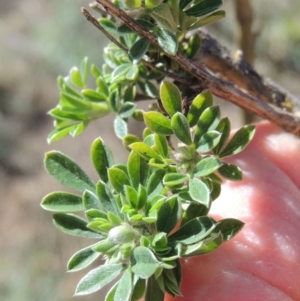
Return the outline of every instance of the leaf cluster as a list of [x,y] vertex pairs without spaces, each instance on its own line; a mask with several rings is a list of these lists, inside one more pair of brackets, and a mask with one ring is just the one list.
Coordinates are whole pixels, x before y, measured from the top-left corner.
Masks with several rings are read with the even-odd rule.
[[[115,4],[134,17],[138,23],[156,36],[164,52],[157,49],[145,38],[141,38],[125,24],[119,24],[113,17],[103,16],[98,21],[102,30],[118,38],[104,49],[104,65],[100,68],[90,64],[87,58],[83,59],[80,68],[73,67],[66,78],[59,77],[60,101],[49,113],[55,120],[55,130],[47,137],[50,143],[70,134],[75,136],[81,133],[90,122],[113,112],[115,116],[114,129],[117,137],[122,140],[129,153],[127,164],[115,164],[110,150],[101,138],[96,138],[91,147],[91,159],[100,179],[95,184],[78,165],[65,155],[57,151],[48,152],[45,157],[45,167],[49,174],[66,187],[76,190],[79,194],[61,191],[53,192],[44,197],[40,206],[52,212],[54,225],[66,234],[94,239],[89,246],[75,253],[68,262],[68,271],[76,271],[86,268],[99,258],[105,259],[105,263],[87,273],[80,281],[76,289],[76,295],[83,295],[95,292],[110,282],[115,281],[104,301],[163,300],[166,293],[176,296],[180,295],[181,273],[180,258],[205,254],[211,252],[236,235],[243,226],[243,222],[229,218],[217,221],[208,215],[213,201],[220,195],[223,178],[234,181],[242,179],[242,172],[238,167],[223,160],[242,151],[252,139],[255,131],[254,126],[244,126],[230,138],[231,125],[227,118],[221,118],[219,106],[213,106],[213,98],[209,90],[204,90],[198,95],[191,97],[189,84],[165,81],[165,76],[180,76],[184,79],[191,79],[190,74],[180,70],[176,64],[165,55],[180,53],[192,59],[201,48],[201,40],[196,33],[186,40],[186,32],[224,17],[224,12],[219,9],[221,0],[114,0]],[[128,133],[127,122],[131,117],[144,122],[146,127],[141,138]],[[135,101],[149,98],[157,99],[159,103],[146,113],[138,109]],[[90,76],[95,83],[92,87]]]
[[[123,49],[111,42],[104,50],[104,59],[105,63],[101,68],[89,63],[88,59],[84,58],[80,66],[71,68],[68,76],[58,78],[58,86],[60,90],[60,100],[57,106],[48,112],[54,119],[55,130],[48,135],[48,142],[53,142],[62,138],[69,134],[74,137],[82,133],[90,122],[114,112],[116,116],[114,124],[115,133],[121,140],[128,133],[127,124],[128,118],[132,117],[138,120],[142,120],[141,112],[136,108],[135,100],[158,98],[157,83],[163,80],[168,71],[177,73],[183,77],[189,77],[186,73],[179,70],[177,64],[171,61],[145,39],[140,37],[125,24],[118,24],[114,18],[106,16],[99,19],[99,23],[104,30],[117,37],[118,42]],[[115,3],[134,15],[137,22],[149,31],[156,35],[160,44],[166,53],[175,54],[179,52],[190,58],[194,58],[201,46],[201,40],[198,34],[193,34],[188,41],[184,39],[186,32],[215,21],[225,16],[225,11],[217,10],[222,3],[220,0],[208,1],[180,1],[174,0],[164,1],[150,0],[146,1],[126,0]],[[144,59],[152,63],[152,68],[144,64]],[[91,75],[95,84],[91,84]]]
[[[102,139],[98,138],[93,142],[91,149],[91,158],[100,180],[94,184],[77,164],[60,152],[50,152],[46,154],[45,165],[48,172],[63,185],[82,192],[82,196],[65,192],[56,192],[48,194],[42,201],[42,208],[55,212],[53,217],[54,223],[60,230],[68,234],[98,239],[98,242],[74,254],[68,264],[68,271],[75,271],[85,268],[100,256],[106,260],[105,264],[89,272],[79,283],[76,290],[77,295],[87,294],[97,291],[120,274],[122,275],[107,295],[106,300],[136,300],[143,296],[147,300],[153,300],[153,294],[157,295],[156,300],[163,300],[164,292],[175,296],[180,294],[181,271],[179,258],[205,254],[212,251],[235,235],[243,226],[243,222],[233,219],[225,219],[217,221],[208,216],[211,203],[220,194],[222,179],[241,180],[242,173],[238,167],[224,162],[223,158],[241,152],[253,137],[254,126],[244,126],[228,141],[230,130],[230,124],[227,118],[220,119],[219,108],[212,105],[212,95],[206,90],[194,98],[186,115],[182,114],[182,99],[178,89],[172,82],[162,82],[160,89],[160,98],[164,113],[156,111],[143,113],[147,127],[142,141],[135,137],[135,142],[127,144],[131,151],[128,157],[127,165],[114,164],[111,152]],[[177,149],[172,149],[169,144],[170,136],[174,136],[180,141]],[[85,219],[73,214],[79,211],[84,211]],[[125,135],[124,142],[131,140]]]

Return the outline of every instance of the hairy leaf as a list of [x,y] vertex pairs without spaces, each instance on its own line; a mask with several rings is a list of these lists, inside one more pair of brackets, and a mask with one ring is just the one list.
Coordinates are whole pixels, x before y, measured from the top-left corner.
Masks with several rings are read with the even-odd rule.
[[114,279],[120,274],[123,269],[123,264],[107,264],[99,267],[90,271],[87,275],[82,278],[77,286],[76,290],[75,295],[84,295],[89,294],[95,292],[99,290],[105,285],[112,281]]
[[88,190],[95,191],[95,186],[83,170],[73,161],[68,157],[60,152],[56,151],[51,151],[46,153],[44,163],[45,163],[45,167],[49,174],[53,177],[59,182],[65,186],[81,191]]
[[84,208],[81,197],[77,195],[65,192],[54,192],[49,194],[44,197],[41,203],[42,208],[53,212],[75,212],[84,210]]
[[102,235],[91,230],[87,227],[87,222],[79,217],[75,215],[68,213],[69,214],[63,213],[55,213],[53,216],[53,221],[55,226],[61,231],[70,235],[87,237],[90,238],[103,238],[103,236]]

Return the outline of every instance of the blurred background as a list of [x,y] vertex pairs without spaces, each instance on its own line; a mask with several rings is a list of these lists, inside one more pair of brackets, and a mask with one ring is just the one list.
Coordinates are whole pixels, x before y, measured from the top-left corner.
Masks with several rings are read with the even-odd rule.
[[[78,280],[88,271],[66,274],[66,265],[69,257],[82,247],[87,246],[89,242],[60,233],[52,224],[51,214],[41,209],[40,202],[44,195],[55,190],[64,190],[43,170],[43,157],[45,152],[53,149],[60,150],[76,160],[93,179],[97,179],[89,158],[89,149],[93,140],[100,135],[113,150],[115,154],[115,161],[124,162],[127,154],[121,151],[121,143],[113,136],[110,117],[92,123],[81,136],[74,138],[66,138],[49,146],[46,141],[47,134],[52,130],[52,119],[45,114],[58,103],[58,90],[56,86],[57,75],[66,75],[72,66],[79,65],[82,58],[87,55],[94,64],[101,65],[103,47],[107,43],[103,37],[80,13],[81,6],[88,7],[89,0],[56,0],[52,1],[40,0],[0,1],[0,180],[1,207],[0,212],[0,299],[4,301],[71,301]],[[255,37],[253,64],[261,74],[271,78],[296,95],[300,95],[300,1],[288,1],[271,0],[259,1],[251,0],[253,17],[252,32]],[[240,48],[239,29],[234,5],[245,0],[224,0],[227,18],[206,29],[233,51]],[[219,100],[228,115],[232,116],[234,125],[242,125],[243,119],[240,110]],[[79,301],[102,300],[101,293],[86,297],[75,297]]]

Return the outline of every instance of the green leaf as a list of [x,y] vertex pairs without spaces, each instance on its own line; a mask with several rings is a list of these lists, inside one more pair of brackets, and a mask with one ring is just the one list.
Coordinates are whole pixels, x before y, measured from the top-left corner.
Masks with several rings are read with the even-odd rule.
[[55,213],[53,216],[53,221],[55,226],[61,231],[70,235],[87,237],[90,238],[102,238],[104,237],[100,234],[95,232],[87,228],[87,222],[83,219],[82,219],[77,216],[72,214],[60,213]]
[[89,221],[90,221],[96,218],[103,218],[107,219],[107,214],[103,211],[96,209],[89,209],[85,211],[85,214]]
[[194,5],[185,11],[186,15],[191,16],[199,17],[210,13],[218,9],[222,4],[222,0],[200,0],[202,1],[198,1],[198,3]]
[[170,32],[162,29],[157,32],[158,37],[158,41],[163,50],[167,53],[171,55],[175,55],[177,53],[178,47],[178,42],[176,37]]
[[255,126],[251,125],[246,125],[237,131],[234,135],[230,141],[226,146],[221,152],[219,155],[220,158],[233,155],[238,153],[242,151],[249,143],[253,138],[255,133]]
[[136,108],[136,105],[134,103],[130,102],[125,102],[120,109],[118,113],[118,114],[122,119],[125,118],[131,117],[134,112]]
[[147,160],[153,158],[161,162],[163,161],[162,157],[158,154],[149,146],[146,143],[142,142],[136,142],[132,144],[129,147],[140,155],[141,157],[146,159]]
[[106,184],[100,180],[96,185],[96,191],[99,199],[101,203],[106,210],[106,211],[110,211],[116,213],[117,213],[117,210],[115,206],[115,202],[112,195],[111,196],[110,191]]
[[116,290],[118,286],[118,282],[114,284],[108,292],[105,297],[104,301],[112,301],[116,300],[114,298]]
[[129,186],[125,186],[124,188],[125,196],[129,204],[135,209],[137,209],[138,205],[138,196],[137,192],[133,187]]
[[148,178],[148,173],[149,167],[146,160],[143,159],[137,152],[133,151],[132,151],[129,156],[127,162],[128,172],[132,186],[137,190],[140,184],[145,185],[146,182]]
[[177,279],[176,279],[172,269],[171,270],[165,269],[163,270],[163,274],[165,290],[174,297],[176,296],[180,296],[181,294],[179,286],[179,283],[177,283]]
[[109,180],[114,189],[118,192],[122,192],[124,188],[124,185],[130,185],[128,177],[125,173],[125,172],[120,169],[115,167],[112,167],[108,169],[108,174]]
[[221,165],[222,167],[222,162],[218,159],[212,156],[208,156],[210,157],[203,158],[200,162],[197,163],[193,172],[195,176],[197,176],[201,177],[206,176],[212,173],[217,170]]
[[92,89],[85,89],[81,91],[82,94],[86,100],[94,102],[99,102],[106,101],[106,97],[103,96],[103,95]]
[[84,57],[81,63],[80,71],[81,71],[82,76],[82,80],[84,84],[85,85],[86,85],[88,77],[89,67],[89,61],[87,57]]
[[70,78],[71,80],[74,85],[80,88],[83,88],[84,86],[84,82],[83,82],[80,70],[76,67],[73,67],[70,71]]
[[146,95],[151,97],[152,98],[158,98],[158,91],[155,85],[149,81],[146,81],[144,85],[144,87]]
[[114,82],[116,82],[124,80],[127,72],[131,69],[132,65],[131,63],[125,63],[120,65],[113,71],[111,80]]
[[69,126],[61,128],[55,129],[54,131],[50,132],[47,138],[47,142],[50,144],[51,143],[59,140],[63,138],[69,134],[69,132],[77,125],[71,125],[73,126]]
[[197,217],[201,216],[205,216],[208,214],[209,210],[206,206],[198,202],[192,201],[189,205],[185,211],[183,215],[181,226],[182,226],[188,222],[189,221]]
[[182,101],[180,92],[177,86],[171,82],[163,81],[160,87],[160,96],[162,104],[167,113],[172,117],[175,113],[180,112],[181,112],[182,108]]
[[218,10],[220,11],[217,11],[204,18],[203,18],[196,22],[191,26],[190,25],[189,30],[192,30],[201,27],[219,20],[225,17],[226,13],[226,12],[222,10]]
[[99,253],[105,254],[110,253],[117,248],[119,247],[113,242],[109,239],[104,239],[106,240],[102,240],[93,246],[93,250]]
[[42,208],[53,212],[75,212],[84,210],[84,208],[81,197],[77,195],[65,192],[54,192],[49,194],[44,197],[41,203]]
[[174,233],[169,236],[169,242],[179,242],[185,244],[192,244],[197,242],[201,240],[211,233],[214,230],[216,222],[211,218],[206,216],[200,216],[186,223],[178,230]]
[[109,94],[109,103],[111,107],[114,112],[118,112],[120,106],[120,102],[119,91],[116,89],[112,91]]
[[140,184],[138,188],[138,204],[137,209],[142,209],[145,204],[147,200],[147,191],[145,187]]
[[97,92],[99,93],[107,99],[107,98],[109,95],[109,90],[107,85],[104,79],[100,76],[98,76],[97,79],[97,85],[98,87]]
[[145,7],[148,9],[153,9],[159,5],[159,4],[163,2],[163,0],[145,0]]
[[214,233],[209,236],[210,237],[206,239],[195,244],[187,246],[184,246],[181,251],[180,255],[184,257],[196,256],[206,254],[213,251],[219,247],[223,242],[222,234],[219,231],[218,233]]
[[77,252],[72,256],[68,262],[67,266],[67,270],[70,272],[73,272],[78,271],[85,268],[86,267],[96,260],[100,255],[100,253],[96,253],[92,248],[92,246],[87,247]]
[[85,276],[82,278],[77,286],[76,290],[75,295],[84,295],[89,294],[95,292],[99,290],[105,285],[112,281],[113,280],[120,274],[123,269],[123,264],[105,264],[91,271]]
[[209,189],[204,182],[196,178],[194,178],[189,181],[189,193],[192,199],[208,207],[209,209],[210,205],[210,191]]
[[180,10],[181,8],[182,10],[192,2],[192,0],[180,0],[179,3]]
[[178,112],[172,117],[171,121],[171,125],[174,133],[179,140],[187,145],[188,145],[192,144],[192,140],[190,130],[189,124],[186,117],[182,114],[182,113]]
[[181,217],[181,205],[177,197],[178,196],[171,196],[159,209],[157,215],[157,219],[156,223],[157,231],[161,232],[170,233],[174,228],[178,222]]
[[147,190],[148,198],[150,199],[154,196],[160,194],[163,189],[163,186],[162,181],[165,174],[165,170],[161,169],[157,170],[150,176],[150,177],[147,184]]
[[148,248],[141,246],[137,246],[134,250],[131,257],[132,270],[136,276],[143,279],[147,279],[153,275],[156,270],[160,265],[160,263],[152,252]]
[[226,163],[224,163],[218,170],[218,171],[222,177],[229,180],[236,181],[242,180],[242,172],[240,168],[232,164]]
[[48,143],[52,143],[53,142],[61,139],[68,135],[76,126],[76,124],[69,126],[63,128],[57,129],[53,131],[48,135],[47,140]]
[[176,31],[176,27],[177,25],[174,20],[172,13],[169,6],[165,3],[162,3],[153,10],[151,11],[150,16],[155,20],[159,27],[159,28],[167,30],[171,32],[172,33]]
[[145,301],[163,301],[165,295],[158,284],[157,280],[155,276],[153,276],[149,278],[147,282],[147,286],[145,296]]
[[196,125],[199,119],[199,118],[206,108],[212,106],[213,102],[213,97],[210,91],[208,90],[204,90],[197,96],[193,100],[188,113],[187,118],[190,125],[190,127],[192,127]]
[[204,111],[201,115],[197,124],[195,132],[194,141],[196,145],[197,148],[201,137],[207,132],[215,129],[217,126],[219,122],[220,114],[220,110],[218,106],[213,106],[204,110]]
[[141,0],[123,0],[123,2],[124,6],[128,9],[136,9],[141,7]]
[[54,178],[59,182],[65,186],[71,188],[81,191],[88,190],[95,191],[95,186],[85,173],[76,163],[66,156],[60,152],[56,151],[51,151],[46,153],[44,162],[47,172]]
[[112,34],[118,34],[118,32],[116,26],[114,22],[106,18],[102,18],[98,20],[101,26],[107,31]]
[[91,72],[92,74],[95,78],[96,80],[100,75],[101,77],[101,73],[99,69],[93,64],[91,66]]
[[99,200],[97,196],[93,193],[87,190],[83,192],[82,201],[86,210],[92,209],[96,209],[101,210],[103,209]]
[[129,134],[124,137],[122,142],[123,142],[124,147],[129,151],[132,150],[129,147],[129,145],[136,142],[140,142],[141,141],[139,137],[135,135],[131,134]]
[[173,131],[171,125],[171,121],[161,113],[153,111],[149,111],[151,112],[145,112],[144,115],[144,119],[146,124],[149,129],[155,133],[163,135],[172,135]]
[[155,145],[160,154],[163,158],[167,158],[168,156],[168,151],[169,149],[167,140],[164,135],[154,134],[154,137]]
[[187,175],[182,174],[178,173],[168,173],[164,176],[163,180],[163,184],[166,186],[171,187],[171,188],[175,186],[175,187],[179,185],[183,185],[189,178],[189,176]]
[[94,166],[99,176],[102,181],[106,182],[108,181],[107,168],[111,167],[113,164],[113,157],[111,151],[101,138],[96,138],[98,139],[95,139],[91,147],[91,158]]
[[131,299],[133,300],[131,301],[137,301],[141,299],[144,296],[146,288],[146,281],[143,279],[141,279],[139,278],[134,286],[134,287]]
[[213,149],[213,153],[215,154],[219,154],[226,142],[230,134],[231,128],[230,122],[228,118],[225,118],[221,119],[216,129],[217,131],[221,133],[221,138],[217,146]]
[[133,62],[137,62],[144,56],[147,51],[149,47],[150,43],[147,39],[143,38],[141,38],[135,42],[131,47],[129,50],[129,55]]
[[[135,65],[132,65],[131,67],[128,71],[125,76],[126,79],[132,81],[136,81],[138,77],[139,73],[139,69],[137,65],[133,64]],[[125,94],[124,97],[125,99]]]
[[117,115],[114,121],[114,130],[118,138],[123,139],[128,133],[127,122],[119,116]]
[[115,293],[114,300],[130,301],[131,300],[131,296],[133,289],[132,279],[131,270],[128,268],[123,274],[120,280]]
[[[202,41],[198,33],[196,33],[189,39],[188,44],[188,49],[186,50],[187,56],[189,59],[193,59],[198,53],[201,48],[202,42]],[[199,115],[200,117],[200,114]]]
[[81,122],[75,126],[69,133],[72,137],[79,136],[77,135],[81,134],[86,127],[88,123],[89,122]]
[[[123,98],[125,102],[126,104],[126,102],[131,103],[133,103],[136,95],[136,86],[134,85],[128,85],[125,89]],[[136,65],[133,66],[137,67]]]
[[223,240],[226,241],[230,240],[232,238],[243,228],[244,224],[242,221],[232,218],[228,218],[217,222],[216,228],[214,230],[215,233],[221,232],[222,234]]
[[221,134],[217,131],[209,131],[203,134],[198,142],[197,147],[197,151],[203,153],[208,152],[214,148],[219,142],[221,137]]

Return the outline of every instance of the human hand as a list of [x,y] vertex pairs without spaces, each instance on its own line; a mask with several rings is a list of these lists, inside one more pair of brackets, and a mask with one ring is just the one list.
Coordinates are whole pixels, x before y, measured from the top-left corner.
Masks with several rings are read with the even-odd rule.
[[246,223],[241,232],[235,237],[210,254],[182,260],[183,274],[182,293],[184,297],[172,298],[168,295],[165,300],[190,301],[296,301],[300,301],[300,139],[290,134],[284,132],[270,123],[264,122],[258,125],[255,137],[248,147],[239,155],[234,156],[230,161],[240,167],[243,172],[243,181],[239,182],[224,181],[221,196],[214,202],[210,213],[217,220],[230,217],[239,219]]

